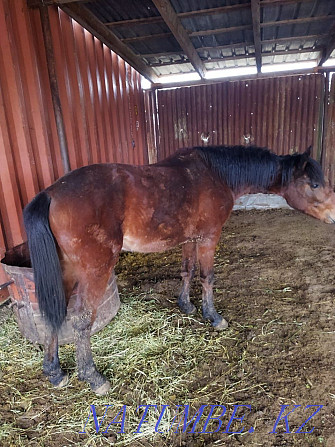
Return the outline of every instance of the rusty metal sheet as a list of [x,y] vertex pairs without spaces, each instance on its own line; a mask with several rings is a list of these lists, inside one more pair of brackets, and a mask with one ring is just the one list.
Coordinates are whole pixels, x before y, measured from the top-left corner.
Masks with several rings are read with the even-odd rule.
[[239,80],[199,86],[185,87],[157,91],[159,126],[159,141],[158,156],[160,160],[175,152],[178,148],[197,145],[226,144],[230,145],[251,144],[269,148],[279,155],[305,150],[308,145],[313,145],[314,156],[320,153],[320,117],[322,113],[322,93],[324,86],[322,73],[309,75],[296,75],[281,77],[270,77],[265,79]]
[[[63,174],[63,169],[52,102],[39,9],[28,10],[26,0],[0,0],[0,165],[0,249],[1,253],[23,242],[25,238],[22,221],[22,208],[40,190],[48,186]],[[141,76],[118,56],[56,7],[49,7],[49,12],[58,87],[65,126],[71,169],[92,163],[106,162],[145,163],[148,159],[146,140],[146,126],[143,91],[141,87]]]

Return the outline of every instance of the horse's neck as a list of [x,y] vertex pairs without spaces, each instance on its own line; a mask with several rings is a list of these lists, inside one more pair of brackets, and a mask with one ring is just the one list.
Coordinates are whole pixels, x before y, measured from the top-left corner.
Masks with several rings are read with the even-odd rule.
[[256,185],[239,185],[237,189],[232,191],[233,194],[235,199],[236,200],[243,195],[252,194],[262,193],[265,194],[270,194],[283,195],[283,189],[281,185],[281,178],[278,177],[267,187]]

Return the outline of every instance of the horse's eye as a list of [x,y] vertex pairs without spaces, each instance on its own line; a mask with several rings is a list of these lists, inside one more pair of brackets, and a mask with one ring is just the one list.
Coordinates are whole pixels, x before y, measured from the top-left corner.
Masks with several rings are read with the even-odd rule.
[[319,184],[315,183],[313,183],[310,185],[312,189],[315,189],[319,187]]

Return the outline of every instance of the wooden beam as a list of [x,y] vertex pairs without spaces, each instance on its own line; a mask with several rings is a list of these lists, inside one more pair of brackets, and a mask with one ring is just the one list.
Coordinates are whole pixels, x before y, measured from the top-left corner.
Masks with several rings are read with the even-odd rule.
[[59,6],[72,3],[87,3],[96,1],[98,0],[27,0],[27,4],[29,8],[34,8],[42,6],[49,6],[54,5]]
[[124,43],[131,43],[144,40],[158,39],[163,38],[163,39],[168,38],[173,36],[173,33],[168,32],[166,33],[159,33],[155,34],[145,35],[134,37],[125,38],[119,39]]
[[150,17],[145,17],[134,19],[121,20],[117,21],[109,22],[104,22],[104,25],[111,27],[125,26],[132,25],[138,25],[147,24],[160,23],[164,22],[163,18],[160,16],[152,16]]
[[304,3],[314,3],[315,0],[261,0],[260,4],[262,8],[263,7],[266,7],[271,6],[269,7],[275,6],[279,6],[291,4]]
[[163,18],[165,22],[170,29],[174,36],[189,59],[195,70],[197,71],[201,78],[205,78],[206,70],[203,64],[190,39],[187,32],[181,23],[171,4],[168,0],[152,0],[157,9]]
[[335,22],[332,26],[326,39],[326,43],[322,49],[320,53],[320,59],[318,65],[318,66],[322,66],[327,60],[328,59],[335,48]]
[[39,6],[42,29],[44,43],[47,62],[47,66],[51,93],[58,137],[62,163],[65,174],[71,170],[70,165],[67,140],[60,98],[59,93],[54,52],[48,7],[44,5]]
[[232,32],[241,31],[245,30],[252,29],[252,25],[241,25],[239,26],[221,28],[206,30],[191,32],[189,33],[189,37],[196,37],[209,35],[216,34],[222,34]]
[[251,0],[251,8],[253,28],[253,33],[255,49],[255,56],[256,60],[257,72],[260,73],[261,71],[262,60],[261,51],[261,39],[260,16],[260,0]]
[[335,20],[335,15],[329,15],[325,16],[320,16],[303,18],[291,19],[278,21],[264,22],[260,24],[261,28],[265,27],[287,25],[293,25],[305,23],[320,22],[328,20]]
[[134,53],[91,12],[85,7],[75,3],[71,4],[61,6],[65,12],[105,44],[127,62],[141,74],[152,82],[158,79],[152,68],[148,67],[142,59]]

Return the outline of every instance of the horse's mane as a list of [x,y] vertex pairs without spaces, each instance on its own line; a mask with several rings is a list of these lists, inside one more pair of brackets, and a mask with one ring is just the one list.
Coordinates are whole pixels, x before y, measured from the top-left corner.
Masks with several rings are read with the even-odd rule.
[[299,175],[306,174],[312,183],[319,183],[324,185],[324,177],[320,166],[316,161],[301,154],[297,154],[281,156],[276,155],[265,148],[238,146],[211,146],[207,147],[196,147],[194,148],[209,167],[233,190],[237,190],[239,187],[252,186],[267,189],[277,178],[283,187],[288,184],[292,179],[294,172],[300,168],[304,170]]

